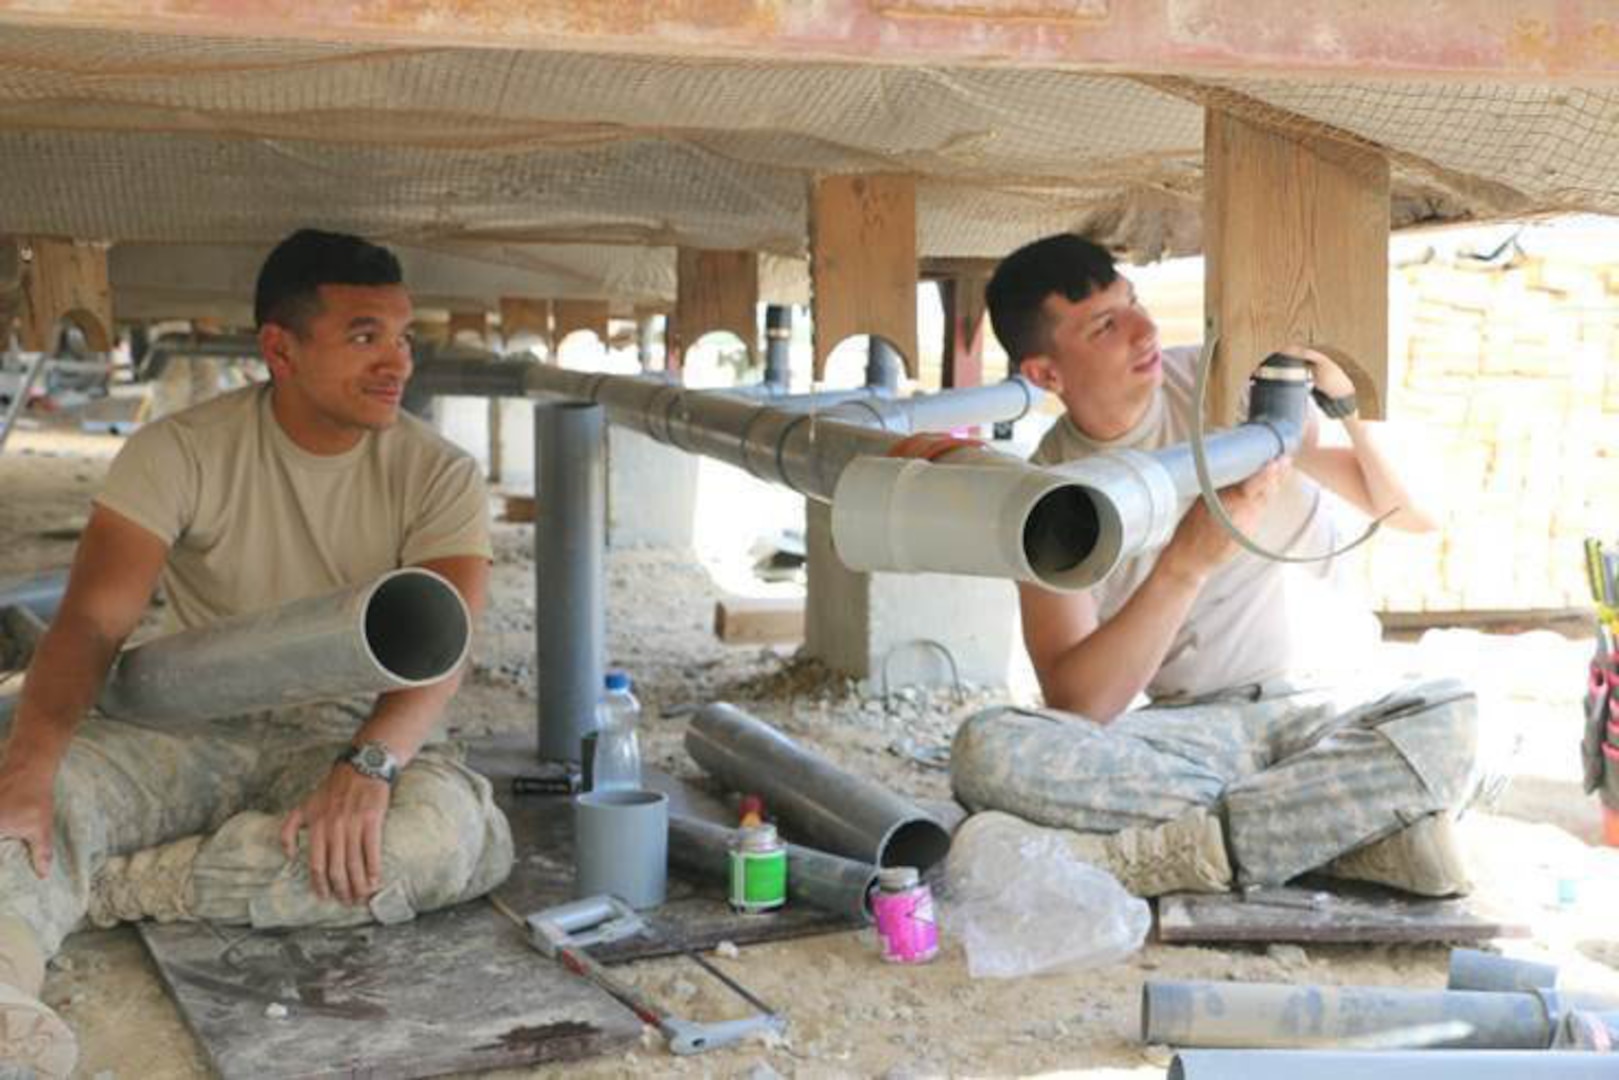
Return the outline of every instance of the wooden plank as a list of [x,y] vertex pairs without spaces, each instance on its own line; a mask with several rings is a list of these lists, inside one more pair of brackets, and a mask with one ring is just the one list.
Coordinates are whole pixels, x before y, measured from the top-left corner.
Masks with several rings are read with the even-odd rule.
[[33,257],[25,273],[21,319],[21,339],[25,350],[38,352],[53,351],[58,323],[64,318],[82,330],[89,348],[100,353],[109,350],[112,342],[113,312],[108,272],[107,246],[36,236],[28,241]]
[[1205,310],[1219,341],[1209,393],[1209,420],[1220,425],[1235,422],[1247,378],[1265,356],[1296,340],[1351,359],[1363,417],[1381,419],[1388,381],[1388,272],[1389,170],[1387,160],[1376,153],[1322,139],[1300,141],[1215,110],[1207,110],[1205,132],[1204,230],[1206,261]]
[[669,319],[665,345],[671,368],[678,369],[684,350],[709,332],[727,331],[736,335],[747,347],[750,365],[758,363],[758,255],[751,251],[706,250],[683,247],[677,251],[677,298],[673,316]]
[[536,501],[534,496],[510,493],[503,496],[504,508],[501,520],[513,523],[533,523],[536,519]]
[[450,341],[466,341],[470,336],[472,344],[483,345],[487,344],[489,337],[488,313],[480,310],[475,311],[451,311],[448,318],[447,333]]
[[523,931],[480,900],[391,927],[263,932],[193,923],[139,923],[138,929],[185,1020],[223,1080],[309,1080],[361,1076],[416,1078],[582,1059],[622,1049],[639,1041],[641,1023],[614,998],[534,951]]
[[942,387],[949,389],[984,385],[983,347],[987,312],[983,295],[989,276],[978,274],[957,274],[939,281],[944,327]]
[[804,641],[805,631],[805,600],[801,597],[779,597],[763,598],[725,597],[715,603],[714,632],[722,641],[733,644],[788,643]]
[[502,296],[499,302],[499,310],[502,336],[508,347],[517,335],[526,333],[535,335],[544,343],[548,352],[554,354],[554,340],[551,333],[552,302],[544,299]]
[[608,339],[609,302],[605,300],[557,300],[552,302],[555,347],[559,349],[569,335],[580,330],[589,330],[595,334],[605,348]]
[[1164,943],[1226,942],[1379,943],[1476,942],[1498,937],[1521,937],[1529,935],[1529,926],[1502,918],[1465,899],[1435,900],[1418,898],[1373,886],[1334,882],[1326,888],[1284,887],[1263,889],[1254,893],[1170,894],[1158,900],[1158,936]]
[[812,188],[810,221],[814,379],[823,379],[827,358],[838,343],[853,335],[869,334],[883,337],[903,355],[908,374],[914,379],[919,376],[916,323],[917,296],[916,193],[915,177],[892,174],[830,176],[819,179]]

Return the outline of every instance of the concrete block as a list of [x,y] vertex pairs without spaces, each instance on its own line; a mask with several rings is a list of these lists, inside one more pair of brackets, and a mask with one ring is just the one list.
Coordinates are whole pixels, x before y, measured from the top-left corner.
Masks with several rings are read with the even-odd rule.
[[840,673],[881,686],[886,663],[890,688],[910,684],[948,685],[951,672],[935,642],[953,657],[961,678],[980,685],[1005,686],[1022,647],[1016,589],[1011,582],[953,575],[865,573],[852,572],[838,560],[832,546],[829,508],[817,502],[807,505],[808,594],[806,612],[806,651]]
[[697,505],[699,459],[694,455],[661,443],[635,431],[614,425],[608,429],[608,545],[616,549],[640,547],[679,549],[691,549]]

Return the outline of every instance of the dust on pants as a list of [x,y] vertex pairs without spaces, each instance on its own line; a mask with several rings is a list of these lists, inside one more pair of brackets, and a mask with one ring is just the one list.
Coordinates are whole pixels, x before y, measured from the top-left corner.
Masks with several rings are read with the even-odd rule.
[[1424,814],[1460,808],[1467,794],[1477,747],[1476,697],[1455,679],[1417,682],[1368,701],[1350,703],[1343,694],[1289,693],[1252,700],[1221,700],[1135,710],[1104,726],[1057,710],[989,709],[970,718],[956,734],[951,757],[952,786],[958,798],[972,810],[999,809],[1044,825],[1105,833],[1166,822],[1198,807],[1217,809],[1224,817],[1226,839],[1242,884],[1278,884],[1395,832]]
[[504,880],[513,861],[510,833],[487,780],[465,767],[453,746],[427,745],[400,774],[384,825],[382,891],[360,908],[318,899],[309,886],[306,850],[289,863],[278,839],[281,820],[325,777],[365,713],[336,704],[234,718],[178,734],[92,715],[79,729],[55,781],[55,849],[50,876],[43,882],[34,875],[22,842],[0,839],[0,914],[15,914],[30,924],[48,955],[85,919],[93,875],[108,856],[126,855],[200,833],[206,835],[192,867],[190,904],[198,918],[259,926],[341,926],[375,921],[391,923],[483,894]]

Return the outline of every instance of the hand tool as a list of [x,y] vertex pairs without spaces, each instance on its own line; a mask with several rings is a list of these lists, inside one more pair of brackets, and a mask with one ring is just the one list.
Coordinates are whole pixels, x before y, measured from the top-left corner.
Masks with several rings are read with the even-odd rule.
[[[680,1019],[650,1003],[642,994],[614,977],[583,948],[640,934],[652,934],[651,928],[628,905],[614,896],[591,896],[534,913],[520,921],[528,928],[531,945],[576,974],[589,980],[629,1008],[642,1022],[655,1027],[666,1037],[672,1054],[685,1056],[728,1045],[756,1032],[785,1031],[786,1021],[780,1015],[691,949],[679,951],[760,1012],[740,1019],[706,1023]],[[509,917],[515,916],[504,904],[490,898]]]

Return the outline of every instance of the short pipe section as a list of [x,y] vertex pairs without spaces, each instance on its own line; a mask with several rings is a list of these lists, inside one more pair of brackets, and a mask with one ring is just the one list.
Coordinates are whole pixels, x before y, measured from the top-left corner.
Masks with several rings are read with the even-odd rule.
[[1367,1080],[1499,1080],[1614,1080],[1619,1077],[1619,1055],[1555,1051],[1426,1050],[1422,1051],[1242,1050],[1187,1050],[1172,1058],[1167,1080]]
[[373,585],[363,609],[364,641],[373,661],[398,689],[425,686],[440,681],[461,666],[471,646],[471,616],[458,589],[437,573],[418,568],[409,568],[388,574]]

